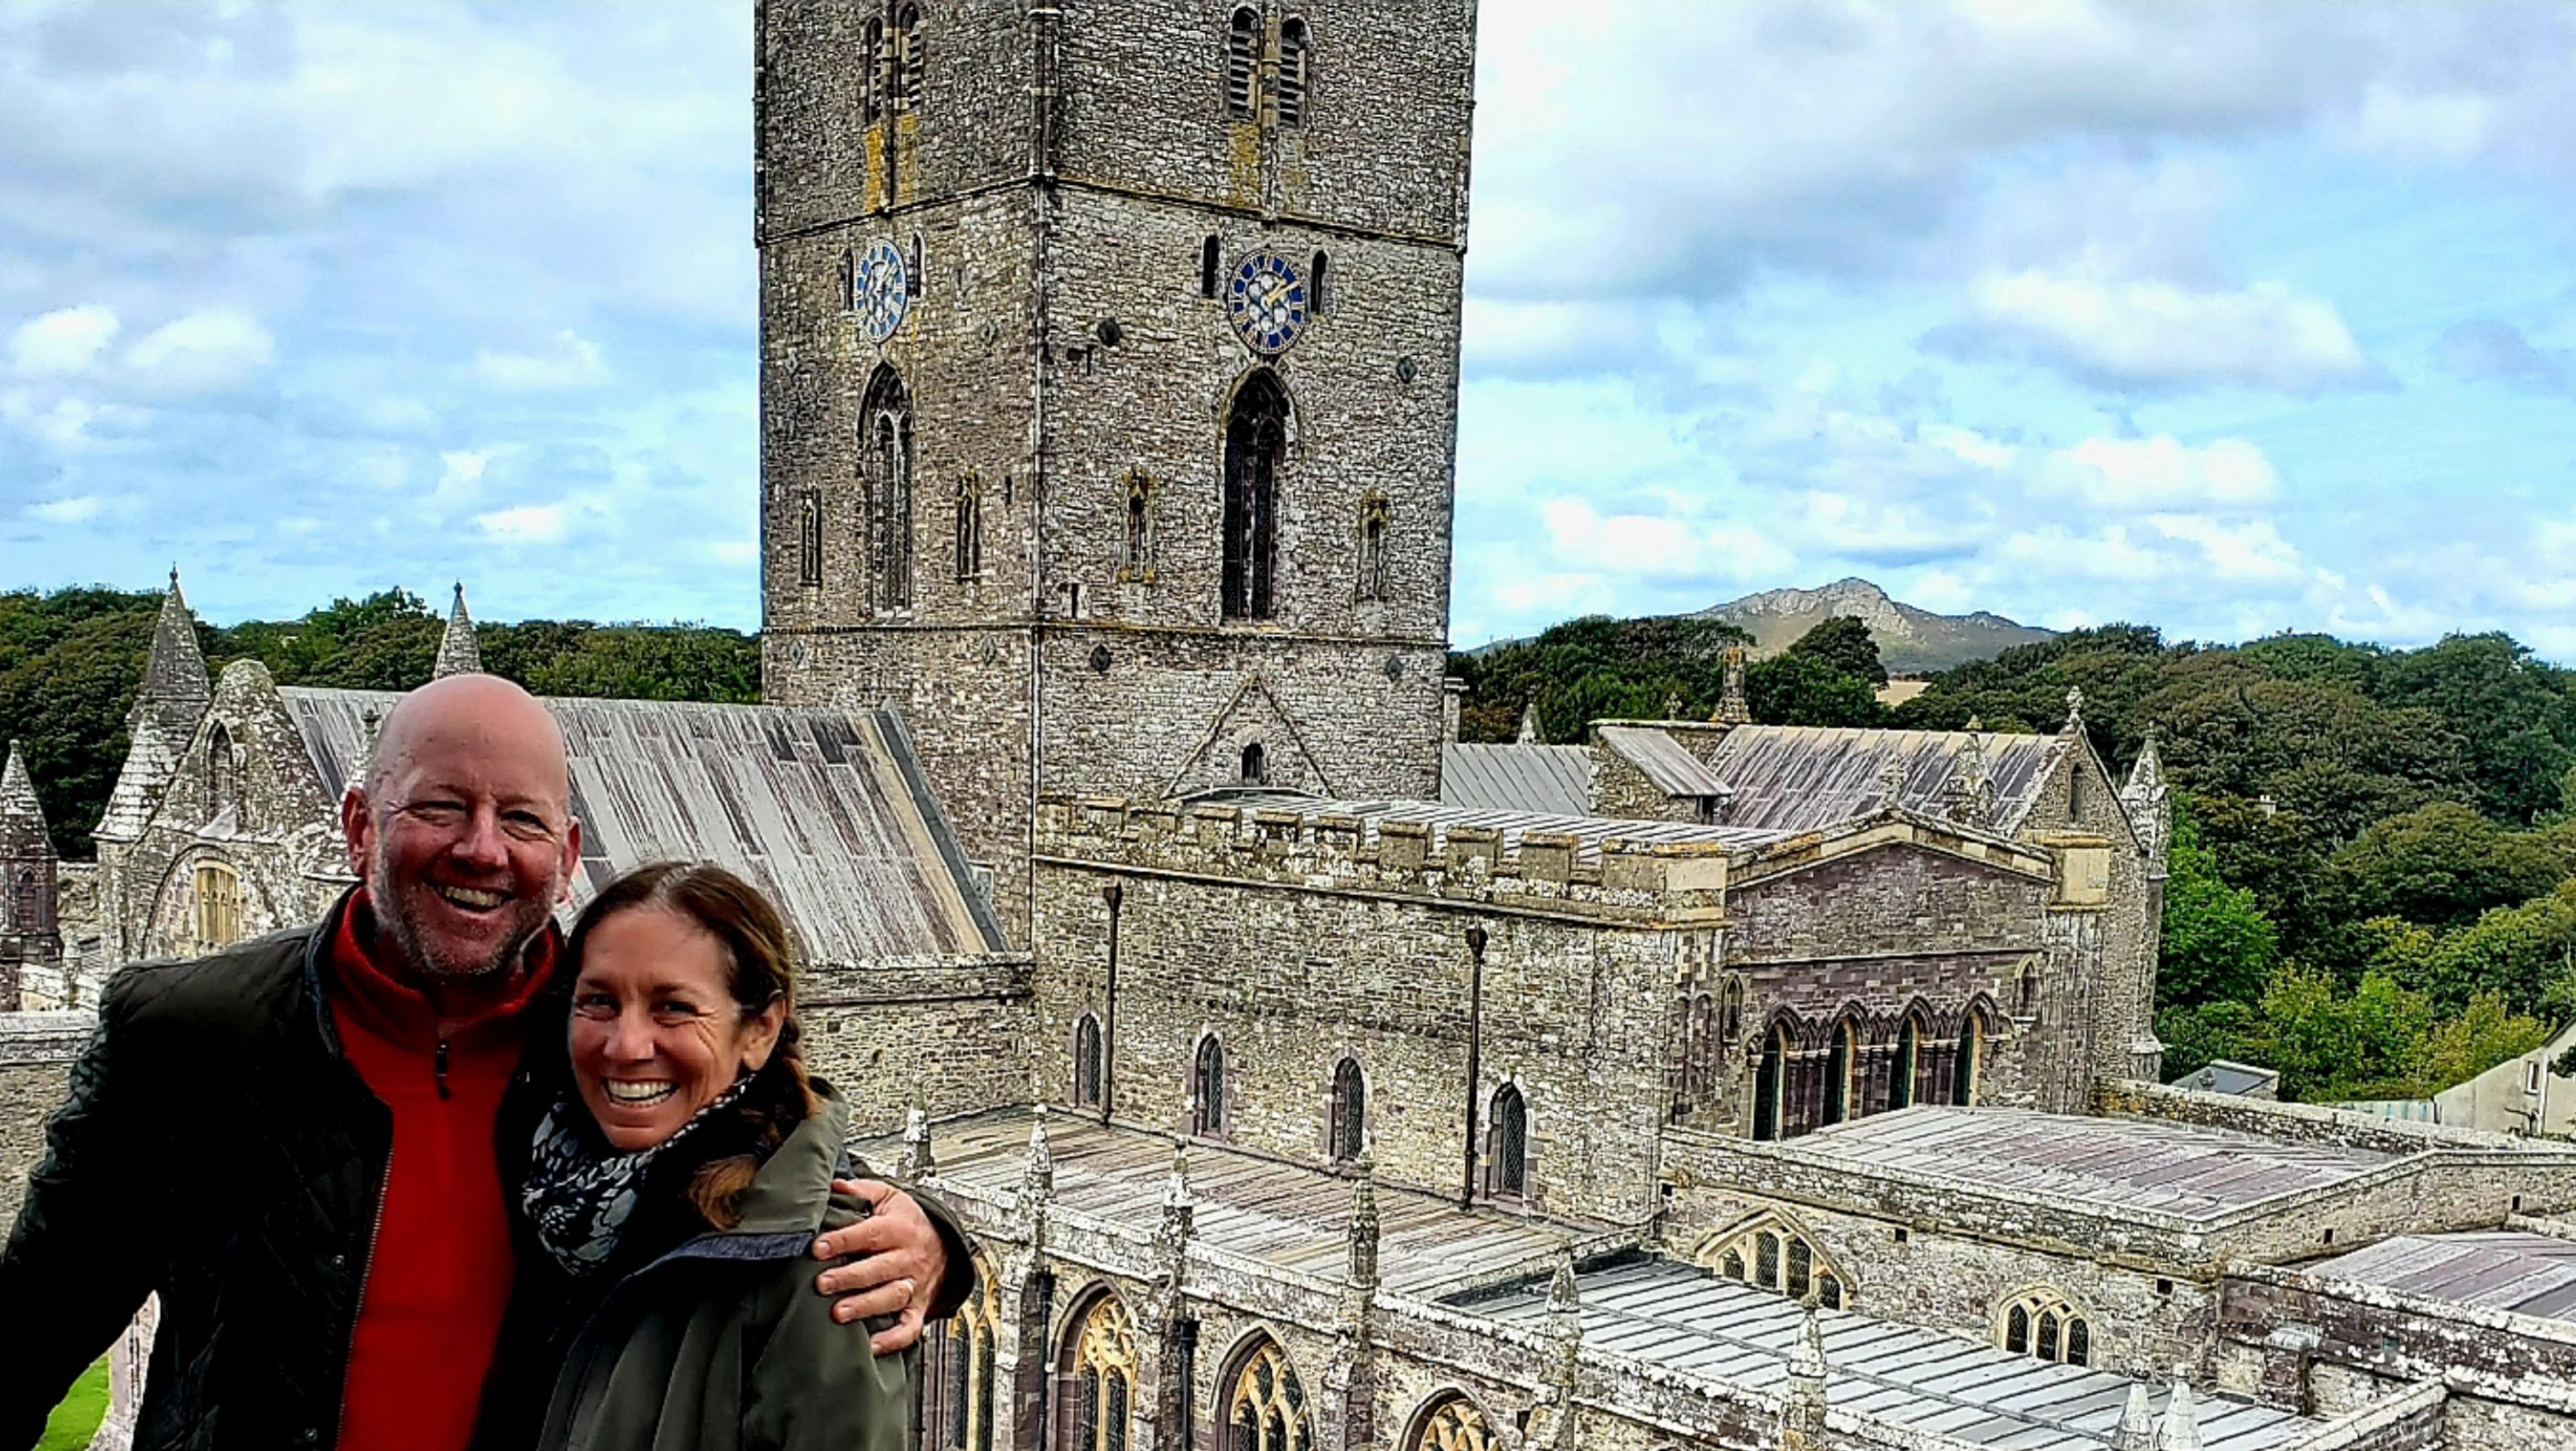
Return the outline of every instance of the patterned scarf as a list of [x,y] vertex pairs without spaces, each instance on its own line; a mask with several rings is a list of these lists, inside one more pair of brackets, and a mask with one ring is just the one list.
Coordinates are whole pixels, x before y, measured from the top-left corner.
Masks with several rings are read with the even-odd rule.
[[578,1280],[594,1276],[613,1262],[622,1232],[655,1183],[667,1180],[653,1171],[666,1164],[686,1174],[711,1155],[696,1155],[693,1140],[707,1137],[701,1126],[725,1118],[751,1087],[754,1078],[746,1075],[710,1102],[668,1139],[647,1149],[620,1154],[606,1145],[587,1109],[571,1096],[558,1100],[538,1126],[520,1200],[544,1249],[560,1268]]

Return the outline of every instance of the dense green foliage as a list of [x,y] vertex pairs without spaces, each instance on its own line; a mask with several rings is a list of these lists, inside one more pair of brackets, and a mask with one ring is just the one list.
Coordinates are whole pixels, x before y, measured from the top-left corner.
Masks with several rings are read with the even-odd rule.
[[2066,689],[2081,686],[2094,745],[2124,770],[2152,728],[2182,805],[2170,865],[2158,999],[2171,1074],[2222,1056],[2280,1068],[2289,1095],[2315,1100],[2424,1096],[2533,1047],[2576,1009],[2576,829],[2567,824],[2576,788],[2576,673],[2545,664],[2503,635],[2458,636],[2412,652],[2288,634],[2230,649],[2166,644],[2153,629],[2121,625],[2073,634],[1949,672],[1892,714],[1900,724],[1953,729],[1978,716],[1995,728],[2050,729],[2063,720]]
[[[91,835],[126,753],[125,719],[141,681],[160,593],[69,589],[50,593],[0,592],[0,734],[21,743],[59,848],[76,857],[89,854]],[[759,645],[755,636],[704,626],[597,625],[587,621],[479,625],[477,634],[485,667],[542,695],[748,702],[759,699]],[[385,591],[360,600],[340,600],[288,622],[247,622],[225,630],[199,625],[199,642],[214,672],[236,658],[258,658],[281,685],[404,690],[429,678],[445,619],[407,591]]]
[[[1472,742],[1514,740],[1525,709],[1535,701],[1543,742],[1579,742],[1595,720],[1709,719],[1723,690],[1723,655],[1730,647],[1750,647],[1751,637],[1736,626],[1710,619],[1674,616],[1617,621],[1596,615],[1557,625],[1536,638],[1451,657],[1451,671],[1469,687],[1461,718],[1461,738]],[[1749,665],[1746,692],[1756,720],[1776,724],[1868,726],[1883,723],[1886,713],[1876,702],[1875,687],[1887,678],[1864,628],[1856,645],[1846,619],[1826,621],[1780,654]]]

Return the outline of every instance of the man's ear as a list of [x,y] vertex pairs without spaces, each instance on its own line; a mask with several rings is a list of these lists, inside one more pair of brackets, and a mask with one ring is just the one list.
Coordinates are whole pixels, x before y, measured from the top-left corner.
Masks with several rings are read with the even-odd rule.
[[580,867],[581,823],[578,817],[568,815],[560,870],[561,884],[557,896],[558,902],[571,900],[573,879]]
[[347,862],[351,870],[362,882],[366,879],[368,863],[372,852],[375,828],[372,817],[372,807],[363,786],[353,783],[344,792],[340,805]]

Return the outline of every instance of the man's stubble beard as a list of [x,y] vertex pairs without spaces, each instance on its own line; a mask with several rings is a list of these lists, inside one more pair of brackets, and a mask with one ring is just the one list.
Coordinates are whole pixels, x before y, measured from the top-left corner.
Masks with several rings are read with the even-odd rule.
[[[384,836],[380,834],[370,860],[367,887],[379,930],[387,936],[406,964],[426,978],[479,978],[510,969],[522,959],[529,944],[543,931],[552,911],[540,912],[524,931],[514,934],[487,960],[459,965],[434,956],[429,950],[426,937],[410,913],[411,904],[393,882]],[[435,891],[424,881],[420,890]]]

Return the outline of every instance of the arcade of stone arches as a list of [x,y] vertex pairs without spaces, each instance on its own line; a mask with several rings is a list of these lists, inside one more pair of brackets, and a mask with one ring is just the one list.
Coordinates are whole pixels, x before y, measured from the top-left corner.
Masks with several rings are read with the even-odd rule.
[[[1142,1374],[1136,1315],[1115,1291],[1093,1290],[1081,1299],[1082,1308],[1065,1322],[1044,1443],[1053,1451],[1139,1451],[1134,1423]],[[1007,1415],[1013,1397],[995,1381],[999,1328],[990,1276],[975,1297],[930,1341],[919,1380],[923,1451],[991,1451],[1014,1444],[1010,1431],[997,1429],[997,1417]],[[1321,1451],[1304,1380],[1277,1339],[1256,1331],[1230,1353],[1209,1406],[1195,1409],[1194,1422],[1213,1410],[1217,1451]],[[1410,1415],[1403,1451],[1493,1451],[1502,1443],[1478,1404],[1455,1390],[1432,1397]]]

